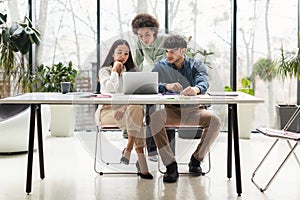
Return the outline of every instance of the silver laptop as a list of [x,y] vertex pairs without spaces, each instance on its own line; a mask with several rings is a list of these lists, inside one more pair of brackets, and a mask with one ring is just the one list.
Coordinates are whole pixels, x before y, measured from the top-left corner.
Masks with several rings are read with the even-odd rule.
[[123,75],[123,90],[124,94],[157,94],[158,92],[158,73],[156,72],[124,72]]

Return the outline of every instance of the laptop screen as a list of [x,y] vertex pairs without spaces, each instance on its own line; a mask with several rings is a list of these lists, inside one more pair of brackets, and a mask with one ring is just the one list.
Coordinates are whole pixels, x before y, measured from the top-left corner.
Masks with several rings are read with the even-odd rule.
[[123,90],[124,94],[157,94],[158,92],[158,73],[156,72],[124,72],[123,75]]

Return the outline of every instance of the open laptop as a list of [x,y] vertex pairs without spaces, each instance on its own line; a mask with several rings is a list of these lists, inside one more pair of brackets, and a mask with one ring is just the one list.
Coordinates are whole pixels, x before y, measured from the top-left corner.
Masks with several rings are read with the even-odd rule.
[[123,90],[124,94],[157,94],[158,92],[158,73],[156,72],[124,72],[123,75]]

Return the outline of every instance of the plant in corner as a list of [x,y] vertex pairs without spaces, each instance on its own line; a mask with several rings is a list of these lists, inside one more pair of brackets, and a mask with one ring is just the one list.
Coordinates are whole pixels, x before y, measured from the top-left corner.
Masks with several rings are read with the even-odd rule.
[[13,22],[10,26],[7,22],[7,15],[0,13],[0,27],[1,31],[0,36],[0,50],[1,54],[0,59],[0,73],[1,97],[9,96],[11,88],[11,81],[16,80],[15,91],[20,90],[23,92],[30,89],[27,83],[30,72],[31,66],[27,65],[26,55],[29,51],[32,45],[33,44],[40,45],[40,34],[38,30],[34,28],[30,19],[25,16],[24,22]]
[[[296,48],[298,49],[294,51],[288,51],[284,50],[283,46],[281,46],[280,51],[281,55],[280,58],[277,62],[277,73],[280,78],[281,78],[282,82],[286,82],[291,80],[294,78],[298,78],[299,80],[299,74],[300,54],[300,48]],[[287,102],[286,102],[289,106],[291,103],[291,94],[293,93],[291,90],[291,85],[289,81],[288,86],[288,93]]]
[[[279,60],[277,62],[277,70],[276,70],[278,75],[281,79],[283,83],[283,86],[286,82],[288,86],[288,95],[286,104],[277,104],[276,109],[277,107],[277,112],[279,117],[278,122],[279,120],[279,128],[282,129],[296,109],[296,105],[292,104],[291,99],[291,95],[296,93],[291,91],[291,85],[290,81],[295,78],[299,79],[299,75],[300,53],[300,48],[296,48],[298,49],[293,51],[288,51],[284,50],[283,46],[281,46],[280,51],[281,55]],[[298,124],[296,119],[291,125],[289,129],[288,130],[296,132],[298,131]]]

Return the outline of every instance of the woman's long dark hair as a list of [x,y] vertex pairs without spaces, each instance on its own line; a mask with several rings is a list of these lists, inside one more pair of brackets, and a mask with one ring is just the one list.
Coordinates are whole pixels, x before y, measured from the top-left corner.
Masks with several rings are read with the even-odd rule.
[[120,45],[126,45],[128,47],[129,51],[129,56],[127,60],[124,64],[125,65],[126,71],[135,71],[136,69],[133,60],[131,50],[129,44],[126,40],[120,39],[118,40],[116,40],[111,47],[108,54],[105,59],[104,62],[101,67],[107,67],[112,65],[114,61],[113,55],[116,48]]

